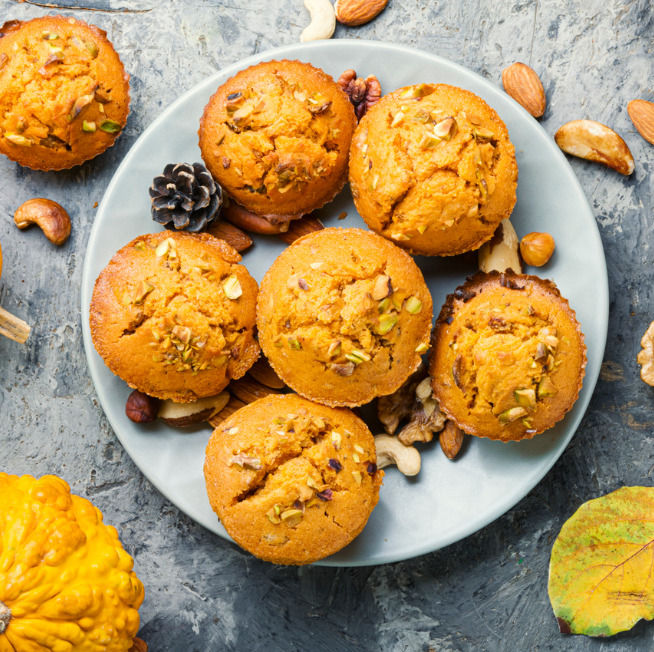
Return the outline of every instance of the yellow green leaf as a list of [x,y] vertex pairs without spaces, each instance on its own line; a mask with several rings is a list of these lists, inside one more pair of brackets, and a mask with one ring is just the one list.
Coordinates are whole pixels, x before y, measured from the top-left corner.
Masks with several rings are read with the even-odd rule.
[[610,494],[584,503],[564,525],[553,547],[549,571],[549,597],[562,632],[592,636],[609,636],[630,629],[641,619],[651,620],[654,616],[654,487],[624,487]]

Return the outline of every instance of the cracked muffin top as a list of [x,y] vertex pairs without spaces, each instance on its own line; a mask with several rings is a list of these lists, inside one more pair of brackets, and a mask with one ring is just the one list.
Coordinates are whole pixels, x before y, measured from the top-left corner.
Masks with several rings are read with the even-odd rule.
[[581,388],[586,364],[586,347],[575,313],[552,282],[532,276],[493,272],[488,274],[478,273],[449,295],[436,323],[430,362],[433,391],[442,411],[464,431],[473,435],[506,441],[529,438],[553,426],[573,407]]
[[129,109],[129,79],[119,58],[103,30],[78,20],[61,16],[49,16],[26,21],[8,21],[0,29],[0,152],[22,165],[38,170],[59,170],[77,165],[99,154],[112,145],[125,125]]
[[204,469],[207,491],[211,505],[229,534],[238,544],[259,558],[279,564],[308,564],[335,553],[355,538],[362,530],[376,504],[384,473],[377,469],[374,439],[364,422],[347,409],[336,409],[317,404],[293,394],[266,397],[240,409],[214,431],[208,444]]
[[279,376],[299,394],[324,404],[354,406],[366,403],[376,397],[394,392],[418,366],[428,346],[432,315],[432,300],[419,268],[408,254],[381,237],[364,230],[331,228],[312,233],[296,241],[277,258],[263,279],[257,305],[257,322],[261,347]]
[[236,201],[255,214],[279,220],[297,218],[331,201],[347,180],[348,152],[356,121],[353,108],[348,98],[329,75],[311,65],[297,61],[271,61],[258,64],[240,72],[219,87],[205,108],[199,131],[200,147],[205,164],[217,180]]
[[90,308],[91,335],[96,349],[111,371],[133,387],[151,396],[182,402],[190,402],[219,393],[232,379],[242,377],[259,356],[259,347],[254,338],[257,283],[240,262],[241,256],[223,241],[209,235],[162,232],[138,237],[117,252],[96,281]]
[[510,215],[516,202],[517,168],[514,151],[505,125],[493,109],[472,92],[442,84],[420,84],[399,89],[383,97],[360,121],[352,141],[350,156],[350,183],[356,207],[370,228],[415,254],[447,256],[475,249],[491,238],[499,222]]

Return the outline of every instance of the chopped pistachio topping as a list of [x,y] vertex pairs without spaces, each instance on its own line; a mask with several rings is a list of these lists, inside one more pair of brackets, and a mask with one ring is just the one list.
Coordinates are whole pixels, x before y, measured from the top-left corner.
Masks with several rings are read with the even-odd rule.
[[516,389],[514,392],[514,397],[518,404],[520,406],[524,407],[528,409],[536,407],[536,395],[535,390],[530,388],[529,389],[523,388],[525,389]]
[[379,321],[378,333],[381,335],[384,335],[391,331],[398,322],[398,316],[395,314],[386,313],[381,315]]
[[289,346],[294,350],[301,350],[301,344],[297,338],[292,336],[291,335],[288,339]]
[[289,509],[281,512],[281,519],[287,526],[291,527],[295,527],[301,522],[303,515],[302,510],[298,509]]
[[539,382],[538,391],[538,397],[542,399],[544,398],[551,397],[557,394],[558,390],[552,381],[548,376],[543,376]]
[[342,441],[342,437],[340,433],[333,431],[331,434],[331,440],[333,447],[334,445],[335,450],[339,450]]
[[404,112],[403,111],[399,111],[393,118],[391,123],[391,127],[395,127],[399,125],[403,121],[406,116]]
[[138,304],[142,303],[145,298],[149,293],[153,291],[154,286],[142,280],[137,287],[134,294],[132,301],[133,304]]
[[108,133],[115,133],[119,132],[122,128],[119,122],[117,122],[109,119],[105,119],[100,125],[100,129]]
[[88,132],[95,132],[96,130],[96,123],[91,121],[91,122],[84,120],[83,123],[82,127],[83,131]]
[[12,133],[5,133],[4,138],[16,145],[29,147],[33,144],[32,140],[21,135]]
[[245,469],[255,470],[260,470],[262,466],[260,459],[255,457],[245,455],[241,453],[232,456],[230,464],[239,466]]
[[350,353],[346,354],[345,353],[345,357],[356,365],[357,365],[364,361],[370,361],[372,357],[363,351],[354,349]]
[[503,424],[507,424],[527,415],[528,413],[526,409],[522,407],[515,407],[504,411],[498,417],[499,421]]
[[405,309],[411,314],[417,314],[421,312],[422,308],[422,303],[416,296],[412,296],[407,299],[405,306]]
[[167,254],[170,248],[170,243],[171,239],[167,238],[160,243],[155,250],[156,257],[162,257]]
[[415,348],[415,352],[420,354],[424,353],[429,349],[429,345],[425,343],[421,343]]
[[358,485],[361,485],[362,479],[362,477],[361,472],[357,471],[353,471],[352,474],[353,477],[355,481]]
[[238,299],[242,294],[242,289],[238,279],[236,275],[232,274],[223,282],[222,286],[226,296],[232,300]]

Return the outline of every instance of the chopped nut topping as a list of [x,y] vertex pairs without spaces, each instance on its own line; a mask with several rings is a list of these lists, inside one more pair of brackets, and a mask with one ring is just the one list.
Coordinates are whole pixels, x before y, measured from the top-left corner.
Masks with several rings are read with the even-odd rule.
[[256,470],[260,470],[262,467],[261,461],[258,458],[245,455],[240,453],[233,456],[231,460],[230,464],[239,466],[245,469]]
[[223,289],[227,298],[234,300],[238,299],[242,294],[242,289],[238,279],[236,275],[232,274],[225,279],[222,284]]
[[528,413],[526,409],[522,407],[515,407],[504,411],[498,416],[498,420],[504,425],[505,425],[527,415]]
[[411,314],[418,314],[422,309],[422,303],[416,296],[412,296],[407,299],[405,306],[405,309]]
[[132,301],[133,304],[138,304],[142,303],[145,298],[149,293],[153,291],[154,287],[150,284],[146,282],[141,281],[137,287],[134,294]]
[[391,280],[389,276],[385,275],[380,275],[376,279],[371,295],[374,300],[381,300],[387,297],[392,293],[392,289]]

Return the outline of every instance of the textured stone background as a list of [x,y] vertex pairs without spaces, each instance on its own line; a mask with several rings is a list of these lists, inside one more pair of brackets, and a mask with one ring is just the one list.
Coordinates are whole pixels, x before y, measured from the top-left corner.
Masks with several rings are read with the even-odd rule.
[[[606,251],[611,291],[610,327],[603,371],[589,410],[572,443],[546,478],[515,508],[481,532],[443,550],[403,563],[364,569],[277,568],[259,561],[201,528],[171,505],[147,482],[122,449],[99,407],[87,369],[82,345],[79,292],[85,248],[98,202],[121,159],[148,124],[175,98],[218,69],[254,53],[296,41],[309,18],[300,0],[79,0],[88,10],[69,8],[62,12],[104,27],[132,75],[132,111],[125,133],[108,153],[70,172],[40,173],[0,159],[0,234],[5,262],[0,288],[1,305],[35,326],[26,346],[0,340],[0,469],[17,474],[57,473],[69,482],[76,493],[91,498],[117,528],[147,589],[141,633],[153,652],[227,650],[399,650],[584,650],[617,652],[654,649],[654,625],[642,622],[631,631],[606,641],[560,636],[547,597],[547,568],[552,542],[566,518],[584,501],[625,485],[651,485],[654,466],[652,390],[639,380],[636,360],[640,337],[653,317],[654,260],[650,248],[653,179],[650,170],[654,149],[638,136],[626,113],[627,100],[654,97],[653,19],[649,0],[623,2],[600,0],[442,0],[393,0],[377,20],[356,30],[338,26],[335,37],[384,40],[413,46],[447,57],[499,83],[501,69],[517,59],[531,64],[542,77],[549,101],[542,125],[551,135],[566,120],[591,117],[612,126],[625,137],[636,159],[636,171],[629,179],[585,161],[571,160],[595,213]],[[56,249],[36,230],[20,233],[11,222],[16,206],[33,196],[46,196],[66,205],[73,219],[73,234],[64,247]],[[53,0],[54,5],[0,0],[0,19],[25,19],[46,14],[51,6],[72,7],[74,0]]]

